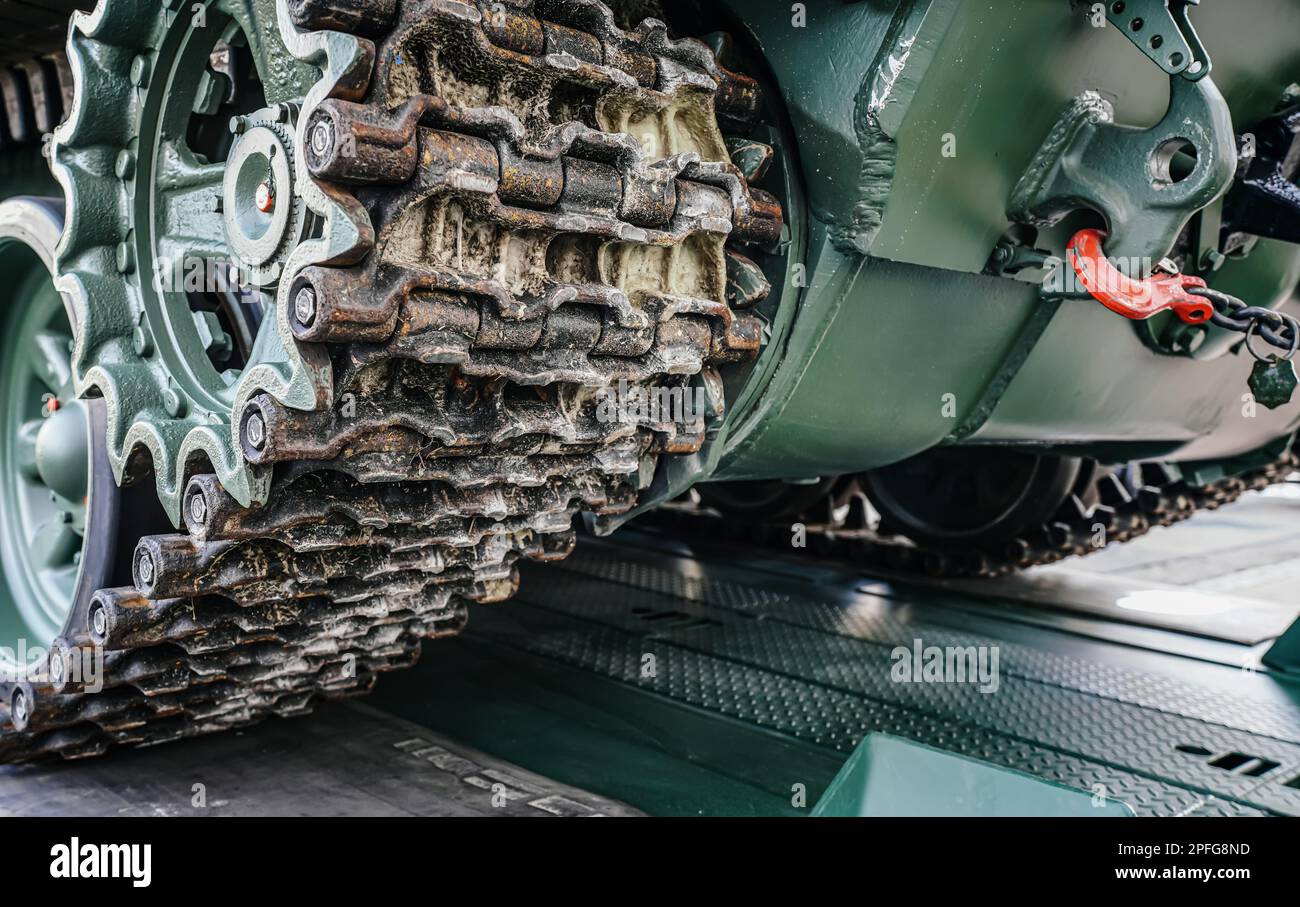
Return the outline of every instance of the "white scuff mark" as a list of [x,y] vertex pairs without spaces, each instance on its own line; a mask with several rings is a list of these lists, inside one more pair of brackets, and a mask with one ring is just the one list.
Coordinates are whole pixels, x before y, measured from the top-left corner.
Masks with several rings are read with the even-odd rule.
[[915,35],[910,35],[898,44],[893,52],[889,55],[880,69],[872,88],[869,106],[871,113],[878,113],[889,101],[894,89],[906,65],[915,41]]

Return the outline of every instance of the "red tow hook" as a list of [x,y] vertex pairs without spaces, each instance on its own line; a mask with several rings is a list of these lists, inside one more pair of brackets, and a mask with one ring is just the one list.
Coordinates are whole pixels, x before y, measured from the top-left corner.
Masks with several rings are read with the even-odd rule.
[[1207,299],[1187,293],[1188,287],[1206,287],[1206,282],[1202,278],[1181,274],[1157,274],[1145,279],[1130,278],[1114,267],[1106,257],[1103,250],[1104,232],[1094,229],[1084,229],[1073,235],[1067,251],[1067,257],[1084,288],[1106,307],[1130,319],[1143,320],[1171,308],[1181,320],[1188,323],[1203,323],[1210,319],[1214,308]]

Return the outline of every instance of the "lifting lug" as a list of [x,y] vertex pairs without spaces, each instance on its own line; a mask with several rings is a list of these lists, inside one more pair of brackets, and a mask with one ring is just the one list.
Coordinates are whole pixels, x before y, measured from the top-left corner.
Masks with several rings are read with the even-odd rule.
[[1107,259],[1103,250],[1104,233],[1095,229],[1082,229],[1073,236],[1067,250],[1067,258],[1081,284],[1091,296],[1113,311],[1133,320],[1145,320],[1161,311],[1172,309],[1182,321],[1193,324],[1208,322],[1213,314],[1213,306],[1206,299],[1189,293],[1187,288],[1207,286],[1203,278],[1177,273],[1154,273],[1146,279],[1131,278],[1121,272]]

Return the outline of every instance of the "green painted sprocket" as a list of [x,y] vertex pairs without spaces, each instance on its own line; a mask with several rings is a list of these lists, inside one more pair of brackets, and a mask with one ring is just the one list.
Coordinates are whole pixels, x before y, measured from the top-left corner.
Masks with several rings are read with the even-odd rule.
[[261,327],[240,369],[221,371],[211,363],[212,318],[194,312],[182,282],[176,262],[232,260],[222,212],[224,160],[196,149],[195,117],[221,111],[228,95],[214,68],[214,49],[246,46],[262,111],[283,111],[280,128],[297,130],[320,100],[345,92],[349,74],[369,65],[374,48],[362,39],[332,32],[298,33],[282,0],[101,0],[93,11],[74,16],[68,54],[75,85],[75,104],[66,122],[56,130],[52,147],[53,171],[65,190],[69,215],[55,265],[58,288],[72,297],[84,327],[76,339],[72,365],[77,394],[102,395],[107,405],[108,450],[115,477],[120,483],[143,451],[148,454],[164,510],[179,525],[182,493],[189,473],[210,470],[241,505],[262,502],[269,491],[269,473],[246,463],[239,450],[236,415],[253,395],[263,391],[295,409],[316,409],[329,403],[333,392],[328,360],[318,351],[298,346],[285,320],[286,296],[294,274],[309,264],[355,260],[369,247],[369,222],[325,194],[309,177],[300,155],[293,155],[291,193],[318,227],[286,246],[279,285],[264,288]]

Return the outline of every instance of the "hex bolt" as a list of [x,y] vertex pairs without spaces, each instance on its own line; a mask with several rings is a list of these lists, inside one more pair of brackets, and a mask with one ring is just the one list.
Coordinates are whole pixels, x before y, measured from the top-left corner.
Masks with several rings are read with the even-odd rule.
[[1226,256],[1216,249],[1208,249],[1201,258],[1201,268],[1204,270],[1218,270],[1227,261]]
[[249,125],[246,117],[238,115],[232,117],[229,124],[229,128],[232,134],[237,135],[241,135],[247,131]]
[[147,586],[152,584],[154,577],[154,564],[151,555],[146,551],[141,551],[137,559],[137,571],[141,584]]
[[205,498],[202,492],[197,492],[191,496],[189,506],[189,513],[192,523],[196,526],[202,526],[205,522],[208,514],[208,510]]
[[61,649],[59,652],[51,651],[49,658],[49,672],[51,680],[55,685],[61,685],[63,680],[64,670],[64,662]]
[[26,695],[22,689],[20,688],[14,690],[11,702],[11,718],[16,729],[21,730],[25,729],[29,716],[27,699]]
[[266,442],[265,424],[260,413],[254,412],[247,419],[245,423],[245,437],[250,446],[256,450],[262,450]]
[[313,323],[316,316],[316,295],[314,289],[310,286],[302,286],[295,296],[294,307],[295,316],[299,324],[304,327],[310,327]]
[[103,641],[107,635],[107,617],[106,610],[103,604],[98,602],[93,604],[89,617],[89,622],[91,633],[96,640]]
[[310,140],[311,151],[319,159],[325,158],[332,149],[334,142],[334,131],[329,121],[324,119],[316,122],[311,131]]

